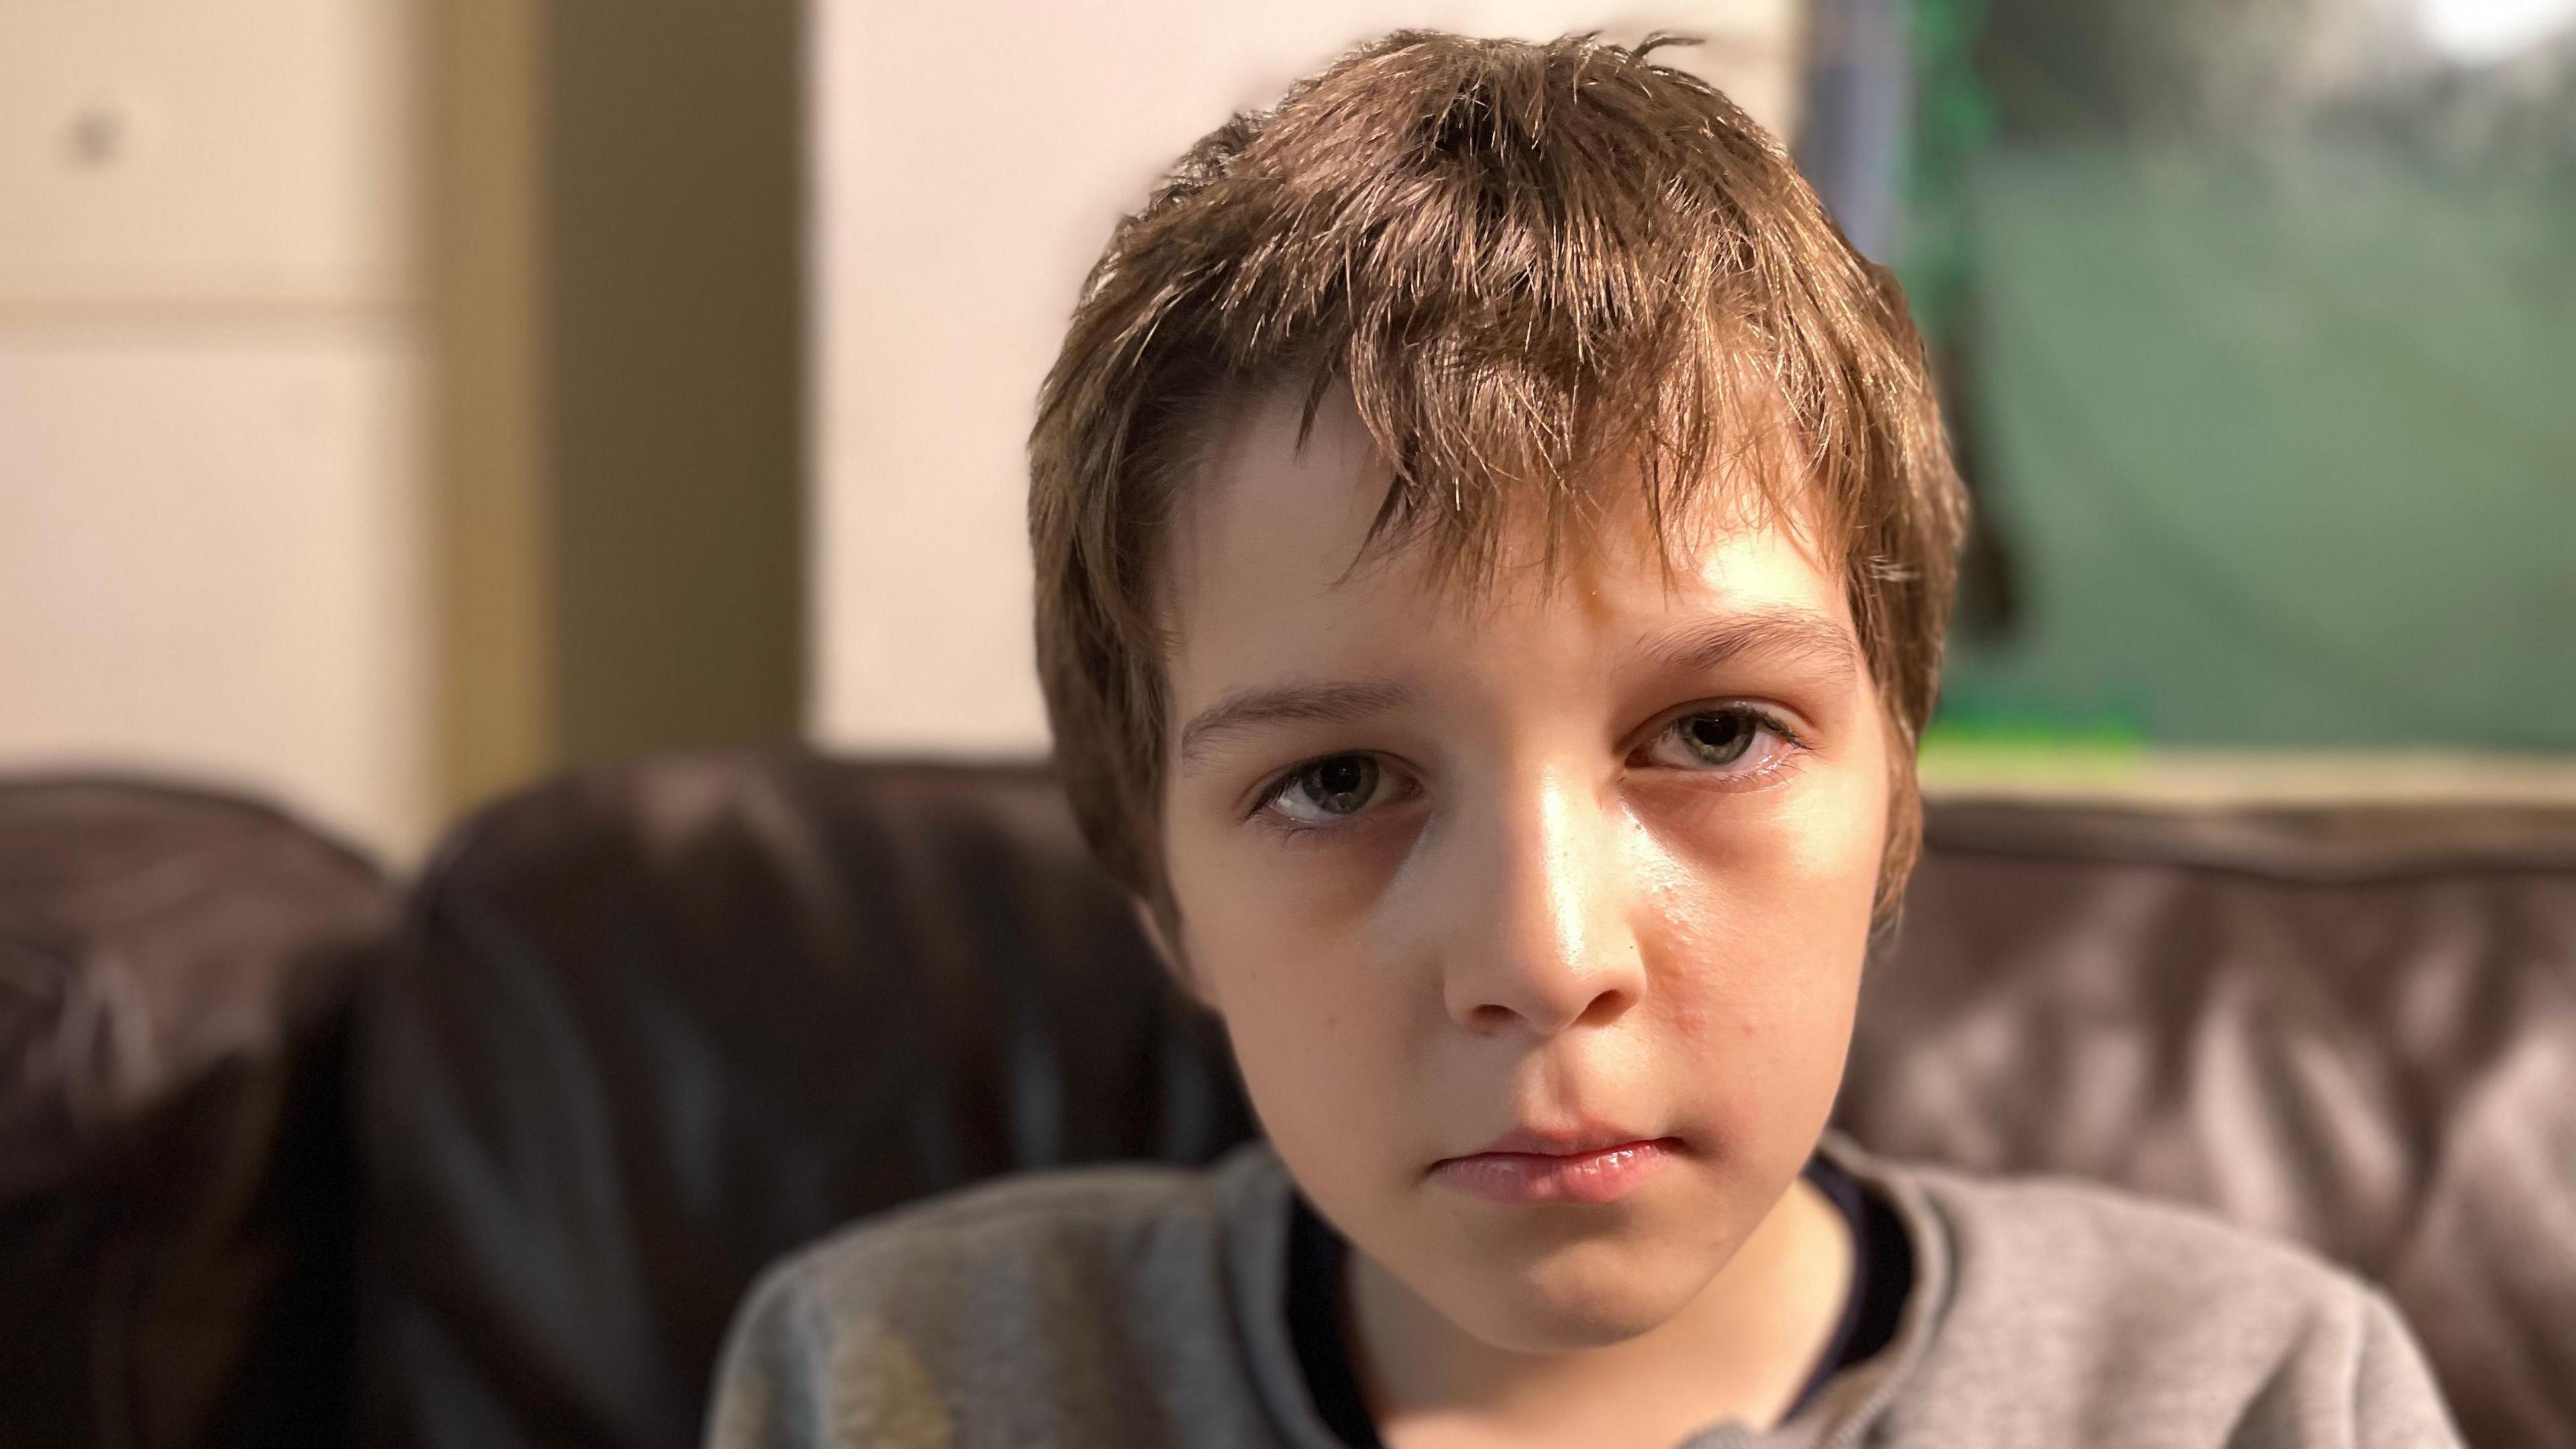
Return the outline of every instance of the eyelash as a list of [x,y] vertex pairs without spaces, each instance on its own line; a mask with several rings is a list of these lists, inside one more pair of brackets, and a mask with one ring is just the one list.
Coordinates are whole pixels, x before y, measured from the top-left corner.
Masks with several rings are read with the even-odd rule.
[[[1810,747],[1801,731],[1774,711],[1749,703],[1729,703],[1717,706],[1697,706],[1686,709],[1666,719],[1647,739],[1646,744],[1650,745],[1687,721],[1704,717],[1737,714],[1751,717],[1757,728],[1776,736],[1782,748],[1758,770],[1725,777],[1730,784],[1768,779],[1784,770],[1794,756],[1806,753]],[[1715,775],[1713,770],[1688,772]]]
[[[1329,835],[1355,827],[1364,817],[1378,813],[1383,807],[1374,801],[1359,814],[1338,822],[1302,821],[1283,814],[1272,807],[1298,777],[1313,766],[1349,755],[1363,755],[1369,752],[1348,751],[1309,758],[1294,765],[1261,787],[1255,798],[1250,818],[1290,842]],[[1371,755],[1389,778],[1399,783],[1407,798],[1419,788],[1408,775],[1389,766],[1382,757]]]
[[[1307,758],[1270,777],[1254,794],[1247,818],[1291,841],[1350,829],[1364,815],[1376,813],[1376,803],[1338,823],[1300,821],[1271,808],[1302,773],[1319,764],[1352,755],[1365,755],[1377,761],[1380,769],[1411,786],[1409,775],[1388,765],[1384,758],[1367,751],[1340,751]],[[1758,770],[1724,778],[1727,788],[1742,788],[1749,782],[1766,781],[1781,774],[1811,748],[1801,733],[1774,711],[1744,702],[1689,708],[1664,720],[1631,757],[1687,720],[1714,715],[1739,714],[1751,717],[1758,728],[1777,737],[1781,749]],[[1683,772],[1715,776],[1717,770]]]

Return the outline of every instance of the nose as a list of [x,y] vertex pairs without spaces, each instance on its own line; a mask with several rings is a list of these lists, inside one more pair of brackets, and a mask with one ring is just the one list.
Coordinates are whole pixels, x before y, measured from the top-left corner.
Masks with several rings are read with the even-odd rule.
[[1445,1005],[1452,1020],[1472,1031],[1487,1035],[1516,1030],[1542,1037],[1615,1020],[1641,998],[1645,983],[1641,949],[1631,918],[1633,892],[1627,860],[1626,820],[1603,805],[1598,792],[1579,779],[1559,779],[1518,791],[1452,837],[1455,905],[1441,953]]

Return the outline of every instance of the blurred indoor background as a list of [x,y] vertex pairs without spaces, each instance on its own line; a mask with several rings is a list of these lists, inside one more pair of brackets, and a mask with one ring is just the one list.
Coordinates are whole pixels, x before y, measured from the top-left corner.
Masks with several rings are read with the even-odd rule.
[[465,805],[552,770],[652,751],[792,737],[880,753],[1028,756],[1044,746],[1028,642],[1021,450],[1031,399],[1088,260],[1164,158],[1353,40],[1405,24],[1510,34],[1690,32],[1709,43],[1681,53],[1791,141],[1856,243],[1903,273],[1933,342],[1982,515],[1948,695],[1926,756],[1936,790],[2110,794],[2576,796],[2576,0],[1744,0],[1610,5],[1552,0],[890,4],[890,0],[409,0],[0,0],[0,771],[71,768],[250,787],[404,862]]

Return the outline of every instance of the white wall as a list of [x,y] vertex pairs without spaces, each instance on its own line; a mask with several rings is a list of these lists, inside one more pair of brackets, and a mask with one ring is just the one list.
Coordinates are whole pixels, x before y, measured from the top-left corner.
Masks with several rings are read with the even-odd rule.
[[409,253],[413,173],[410,5],[395,0],[10,0],[0,6],[0,773],[60,767],[176,774],[265,792],[377,847],[406,852],[428,831],[430,721],[415,390],[420,372]]
[[1258,105],[1353,42],[1406,25],[1539,38],[1588,28],[1631,41],[1658,27],[1708,36],[1712,45],[1672,57],[1709,75],[1775,130],[1793,115],[1796,0],[1609,5],[1550,0],[1304,0],[1288,5],[1224,0],[976,0],[941,6],[874,0],[815,0],[814,308],[813,728],[826,741],[851,748],[976,754],[1037,752],[1046,740],[1029,639],[1030,579],[1024,539],[1024,443],[1036,392],[1082,278],[1117,215],[1137,204],[1164,163],[1235,110]]

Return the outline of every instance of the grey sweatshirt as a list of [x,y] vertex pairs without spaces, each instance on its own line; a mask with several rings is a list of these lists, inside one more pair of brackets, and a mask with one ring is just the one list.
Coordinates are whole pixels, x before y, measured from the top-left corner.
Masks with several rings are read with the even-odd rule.
[[[1340,1449],[1314,1407],[1289,1338],[1286,1278],[1293,1187],[1274,1153],[1252,1143],[1203,1172],[1133,1167],[1021,1177],[907,1209],[846,1231],[772,1269],[736,1317],[707,1436],[711,1449],[804,1449],[808,1446],[1268,1446]],[[1843,1370],[1799,1413],[1767,1435],[1730,1422],[1691,1435],[1685,1449],[1763,1446],[2135,1446],[2414,1446],[2458,1443],[2418,1350],[2387,1301],[2366,1286],[2300,1251],[2185,1212],[2070,1183],[1989,1181],[1883,1162],[1830,1134],[1820,1149],[1893,1205],[1914,1251],[1914,1282],[1894,1340],[1872,1358]]]

